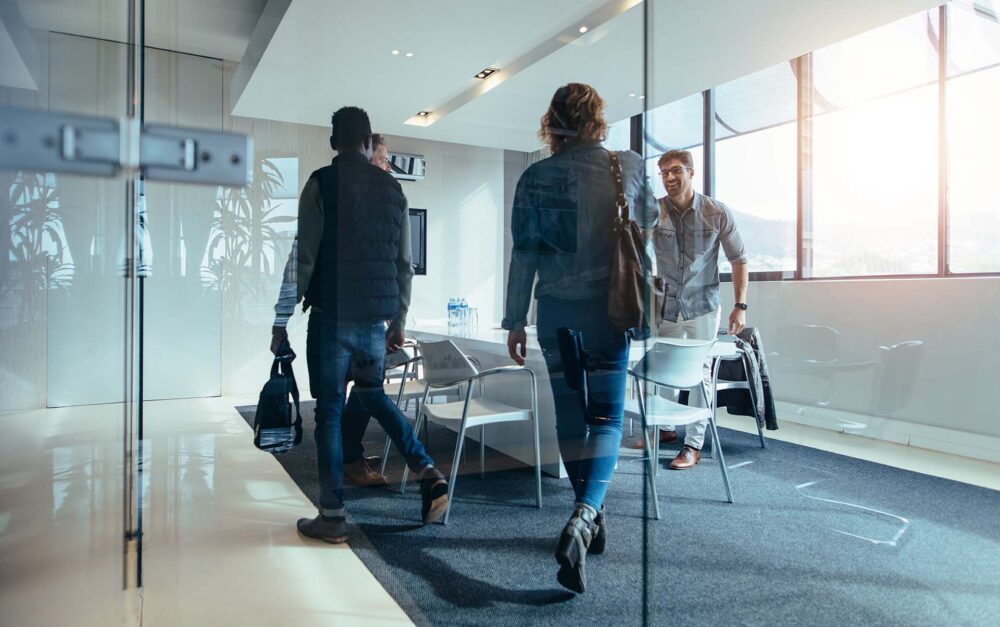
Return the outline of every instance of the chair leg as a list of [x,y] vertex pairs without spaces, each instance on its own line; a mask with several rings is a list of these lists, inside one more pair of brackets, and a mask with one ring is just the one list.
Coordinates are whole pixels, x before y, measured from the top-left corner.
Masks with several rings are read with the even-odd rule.
[[653,452],[653,447],[650,442],[649,433],[649,429],[643,425],[642,430],[645,447],[645,453],[647,461],[647,478],[653,502],[654,510],[654,517],[657,521],[661,518],[656,485],[656,472],[655,467],[657,466],[656,459]]
[[766,449],[767,447],[763,429],[758,422],[758,432],[761,448]]
[[450,475],[450,479],[448,487],[448,509],[443,520],[443,524],[447,525],[450,513],[454,506],[453,495],[457,478],[463,447],[465,436],[464,420],[463,424],[459,431]]
[[533,427],[535,472],[536,488],[536,508],[542,508],[542,481],[541,476],[542,470],[541,465],[540,444],[539,429],[537,419],[537,411],[534,411],[532,419]]
[[[408,464],[404,463],[404,469],[401,482],[400,491],[401,494],[405,492],[409,471]],[[425,421],[425,419],[422,410],[422,406],[418,410],[417,419],[414,431],[418,433],[421,426]]]
[[734,503],[728,474],[728,470],[726,466],[716,424],[713,417],[710,421],[710,425],[712,432],[714,442],[713,447],[718,446],[717,451],[717,461],[721,470],[725,489],[728,503]]
[[480,441],[480,470],[481,478],[485,478],[485,435],[486,431],[485,429],[485,425],[481,425],[479,437]]
[[660,459],[660,430],[658,426],[653,429],[654,440],[652,444],[654,453],[652,457],[653,463],[653,474],[654,480],[658,474],[658,471]]
[[379,474],[384,476],[387,466],[387,462],[390,452],[391,439],[387,436],[385,444],[381,463],[380,465]]

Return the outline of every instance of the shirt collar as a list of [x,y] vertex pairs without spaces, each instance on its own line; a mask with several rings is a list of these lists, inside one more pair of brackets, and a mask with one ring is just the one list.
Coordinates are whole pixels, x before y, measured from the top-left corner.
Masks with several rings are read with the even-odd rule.
[[[702,207],[704,196],[695,191],[690,209],[694,212],[700,212]],[[665,196],[663,199],[668,208],[678,213],[682,213],[680,209],[670,200],[669,196]]]

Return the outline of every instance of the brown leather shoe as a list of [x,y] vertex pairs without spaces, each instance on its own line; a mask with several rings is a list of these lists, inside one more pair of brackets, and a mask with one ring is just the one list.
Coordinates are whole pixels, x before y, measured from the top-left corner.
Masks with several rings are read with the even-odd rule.
[[701,456],[699,450],[687,445],[685,445],[673,460],[669,464],[669,469],[678,470],[691,469],[700,462]]
[[[669,444],[676,442],[678,438],[677,432],[673,430],[660,430],[660,445]],[[640,450],[644,449],[645,447],[643,438],[639,438],[638,440],[629,446],[629,448]]]
[[355,485],[363,487],[371,487],[384,486],[388,485],[388,481],[386,477],[379,474],[369,466],[368,462],[364,457],[354,462],[344,464],[344,472],[345,480]]

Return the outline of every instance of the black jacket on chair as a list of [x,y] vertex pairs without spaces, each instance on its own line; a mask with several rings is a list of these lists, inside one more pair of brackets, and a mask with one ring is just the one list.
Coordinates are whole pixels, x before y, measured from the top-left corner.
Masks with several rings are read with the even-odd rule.
[[719,380],[736,381],[746,380],[745,371],[750,376],[750,390],[741,389],[724,390],[717,393],[718,406],[725,406],[730,414],[753,416],[769,430],[778,430],[776,411],[765,358],[765,353],[759,331],[753,327],[746,327],[733,339],[743,351],[742,364],[735,360],[724,361],[720,367]]

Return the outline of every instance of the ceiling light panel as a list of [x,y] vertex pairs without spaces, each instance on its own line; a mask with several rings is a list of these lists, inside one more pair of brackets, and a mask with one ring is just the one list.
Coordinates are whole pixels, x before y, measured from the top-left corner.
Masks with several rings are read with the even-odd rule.
[[499,71],[498,69],[494,68],[490,68],[488,67],[476,74],[474,78],[481,79],[485,79]]

